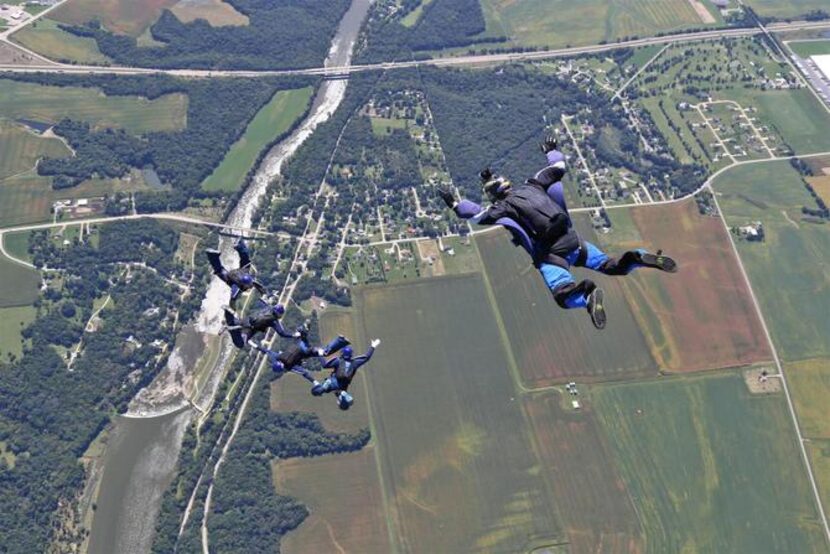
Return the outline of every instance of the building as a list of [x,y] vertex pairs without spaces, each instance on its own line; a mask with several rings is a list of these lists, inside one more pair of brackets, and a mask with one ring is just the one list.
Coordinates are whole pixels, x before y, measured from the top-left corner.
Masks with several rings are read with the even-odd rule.
[[816,55],[811,57],[811,59],[815,64],[823,75],[825,79],[830,80],[830,55]]

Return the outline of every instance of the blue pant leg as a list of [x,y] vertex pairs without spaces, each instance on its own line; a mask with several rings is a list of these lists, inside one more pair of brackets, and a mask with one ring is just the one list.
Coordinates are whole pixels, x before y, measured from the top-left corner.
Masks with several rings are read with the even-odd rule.
[[307,369],[301,365],[293,367],[289,370],[301,376],[310,382],[313,383],[315,380],[311,372]]
[[325,346],[324,351],[324,356],[329,356],[337,352],[346,346],[350,344],[349,340],[342,336],[338,336],[333,339]]
[[[556,295],[565,287],[574,285],[575,281],[572,275],[568,270],[556,265],[547,263],[541,263],[539,270],[546,284],[551,292]],[[565,298],[562,305],[567,309],[580,308],[585,308],[587,305],[587,300],[582,293],[574,292]]]
[[627,252],[620,259],[612,259],[592,243],[585,242],[588,253],[585,265],[588,269],[601,272],[605,274],[617,276],[626,275],[643,266],[638,263],[634,263],[634,253],[646,253],[645,249],[637,249]]

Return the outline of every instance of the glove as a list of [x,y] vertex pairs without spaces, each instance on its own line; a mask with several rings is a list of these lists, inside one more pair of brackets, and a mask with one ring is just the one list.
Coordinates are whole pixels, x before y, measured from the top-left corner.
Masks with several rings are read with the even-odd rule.
[[298,331],[295,331],[292,336],[294,338],[299,338],[303,335]]
[[558,145],[557,139],[554,136],[550,135],[545,138],[544,142],[540,143],[540,147],[543,153],[547,154],[547,153],[556,149]]
[[376,348],[381,344],[381,340],[379,339],[373,339],[370,344],[372,348]]
[[317,356],[322,357],[325,355],[325,351],[324,348],[320,347],[319,347],[315,349],[315,354],[316,352]]
[[456,203],[456,200],[454,196],[449,190],[445,188],[438,189],[438,194],[444,202],[449,208],[453,208]]
[[493,178],[493,174],[490,168],[486,168],[481,171],[479,175],[482,183],[485,183],[489,181]]

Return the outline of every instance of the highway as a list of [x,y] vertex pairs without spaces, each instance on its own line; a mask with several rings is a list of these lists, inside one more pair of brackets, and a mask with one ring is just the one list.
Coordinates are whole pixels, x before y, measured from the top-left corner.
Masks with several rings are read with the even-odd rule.
[[[752,36],[769,32],[788,32],[802,30],[830,29],[830,21],[820,21],[816,22],[798,21],[799,22],[770,24],[764,28],[726,28],[646,38],[596,45],[529,52],[519,52],[443,57],[430,59],[345,66],[333,66],[288,70],[207,70],[185,69],[160,69],[112,66],[77,65],[52,62],[27,65],[0,64],[0,71],[19,73],[48,73],[122,75],[163,74],[186,78],[194,78],[286,76],[312,76],[335,77],[365,72],[430,66],[437,67],[453,67],[543,60],[593,54],[625,48],[693,42],[714,39]],[[10,41],[8,37],[0,35],[0,42],[4,42],[41,60],[46,59]]]

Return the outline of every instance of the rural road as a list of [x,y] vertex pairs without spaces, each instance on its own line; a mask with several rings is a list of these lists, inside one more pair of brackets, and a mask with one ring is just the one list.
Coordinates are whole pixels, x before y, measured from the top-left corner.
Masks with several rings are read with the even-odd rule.
[[[799,21],[798,22],[773,24],[763,28],[731,28],[646,38],[596,45],[529,52],[520,52],[446,57],[421,60],[345,66],[336,66],[289,70],[213,70],[161,69],[109,66],[74,65],[54,62],[30,65],[0,64],[0,71],[22,73],[111,74],[119,75],[164,74],[187,78],[243,77],[278,76],[344,76],[355,73],[430,66],[439,67],[448,67],[541,60],[597,53],[624,48],[683,43],[719,38],[752,36],[769,32],[776,32],[821,29],[830,29],[830,21],[815,22]],[[41,59],[45,58],[10,41],[7,37],[0,35],[0,40]]]

